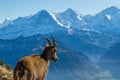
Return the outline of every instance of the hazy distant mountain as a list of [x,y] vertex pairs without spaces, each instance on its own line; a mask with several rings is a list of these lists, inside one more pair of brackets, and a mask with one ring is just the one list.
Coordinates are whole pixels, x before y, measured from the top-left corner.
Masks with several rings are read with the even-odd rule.
[[[87,56],[80,52],[78,52],[68,48],[63,44],[57,40],[58,45],[57,47],[58,49],[57,54],[59,58],[58,62],[51,62],[50,69],[48,77],[48,79],[57,80],[55,79],[60,80],[66,79],[73,80],[81,79],[79,80],[87,80],[90,78],[88,77],[94,76],[95,73],[98,72],[99,69],[97,65],[90,60]],[[42,38],[39,34],[38,36],[34,36],[23,38],[25,37],[20,37],[15,39],[7,40],[1,39],[0,42],[0,52],[2,55],[1,54],[0,59],[4,60],[7,63],[13,65],[11,66],[15,66],[15,65],[19,59],[27,55],[30,55],[34,53],[41,54],[42,50],[46,44],[45,45],[46,41],[43,37]],[[52,76],[55,75],[57,76]]]
[[60,23],[62,23],[65,27],[70,28],[81,28],[85,26],[82,26],[86,24],[83,20],[81,15],[70,8],[65,11],[60,13],[56,13],[56,17]]
[[9,24],[0,29],[0,36],[1,34],[0,38],[15,38],[21,36],[21,35],[26,36],[30,36],[38,34],[42,33],[40,34],[46,34],[52,32],[56,30],[62,29],[62,26],[60,29],[60,25],[57,24],[57,23],[52,17],[46,10],[43,10],[34,15],[29,17],[20,17],[13,21]]
[[[74,49],[74,50],[86,53],[91,59],[95,60],[104,53],[106,52],[106,51],[111,45],[119,40],[119,38],[115,36],[113,36],[102,31],[98,29],[95,29],[98,28],[94,25],[93,24],[93,23],[96,24],[101,22],[98,20],[102,20],[95,17],[95,20],[91,17],[85,16],[81,16],[80,14],[70,8],[65,11],[60,13],[55,13],[55,14],[47,12],[46,10],[42,10],[37,13],[37,14],[30,16],[24,17],[20,17],[14,20],[5,26],[3,26],[0,30],[0,38],[3,39],[7,39],[16,38],[20,36],[24,36],[24,37],[41,34],[45,34],[54,33],[51,35],[59,35],[58,38],[61,39],[64,44],[70,48]],[[102,24],[107,21],[103,21],[104,22],[100,24]],[[96,19],[98,22],[95,21]],[[96,16],[98,15],[99,17],[98,13]],[[96,27],[97,28],[93,28],[94,27]],[[95,22],[91,22],[92,21],[93,21]],[[92,25],[92,27],[91,26],[89,25]],[[103,13],[102,11],[101,13]],[[102,19],[104,20],[104,18]],[[107,32],[107,29],[106,30]]]
[[0,23],[0,28],[1,28],[8,25],[9,24],[13,21],[13,20],[8,17],[7,17],[1,25]]
[[84,17],[84,19],[87,24],[86,26],[90,27],[101,32],[102,32],[113,35],[118,36],[120,36],[120,35],[117,34],[120,32],[120,27],[119,29],[120,23],[119,21],[120,17],[120,9],[119,9],[116,7],[112,6],[112,7],[107,8],[102,11],[99,13],[93,16],[94,15],[88,15]]
[[112,73],[115,78],[120,79],[119,72],[120,74],[119,69],[120,71],[120,43],[117,43],[112,46],[111,47],[109,51],[101,57],[100,62],[100,63],[103,68],[103,69],[108,70]]

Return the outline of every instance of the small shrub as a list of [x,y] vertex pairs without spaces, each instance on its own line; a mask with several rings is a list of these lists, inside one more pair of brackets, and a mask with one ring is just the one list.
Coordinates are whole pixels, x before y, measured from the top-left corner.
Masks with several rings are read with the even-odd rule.
[[12,69],[11,65],[7,64],[9,65],[6,65],[6,69],[9,71],[13,70]]
[[1,59],[0,61],[0,66],[3,66],[4,64],[4,63]]

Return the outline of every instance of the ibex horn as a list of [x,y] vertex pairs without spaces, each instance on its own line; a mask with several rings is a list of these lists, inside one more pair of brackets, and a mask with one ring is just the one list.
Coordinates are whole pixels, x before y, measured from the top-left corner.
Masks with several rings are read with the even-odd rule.
[[48,41],[49,45],[53,45],[52,44],[50,40],[50,39],[43,35],[40,36],[42,36]]
[[53,41],[53,45],[56,46],[56,41],[54,37],[52,36]]

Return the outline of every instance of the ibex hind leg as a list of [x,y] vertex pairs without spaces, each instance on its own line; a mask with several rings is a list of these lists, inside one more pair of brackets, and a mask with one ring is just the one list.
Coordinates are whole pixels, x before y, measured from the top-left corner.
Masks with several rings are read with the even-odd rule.
[[34,73],[28,72],[27,79],[28,80],[36,80],[36,77],[32,74]]
[[14,73],[14,77],[13,75],[14,80],[20,80],[21,79],[19,74],[19,70],[16,70]]
[[20,79],[17,80],[29,80],[27,76],[28,75],[28,71],[26,70],[24,70],[22,76],[21,75]]
[[24,70],[24,74],[25,73],[21,80],[36,80],[35,76],[30,72],[28,70]]

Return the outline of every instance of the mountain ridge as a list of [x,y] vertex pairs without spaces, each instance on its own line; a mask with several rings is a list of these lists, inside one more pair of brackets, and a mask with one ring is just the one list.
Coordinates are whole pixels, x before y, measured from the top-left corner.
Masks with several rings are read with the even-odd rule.
[[[11,22],[9,25],[4,27],[0,29],[0,38],[3,39],[14,39],[20,36],[24,36],[25,37],[42,34],[48,34],[53,33],[60,36],[62,38],[60,35],[66,36],[64,41],[63,39],[64,44],[68,45],[69,47],[79,51],[84,51],[82,52],[87,53],[88,56],[90,56],[88,52],[85,52],[91,50],[91,54],[95,53],[95,57],[96,59],[96,54],[100,56],[105,52],[103,52],[99,51],[102,49],[105,51],[113,44],[117,42],[118,42],[120,37],[116,36],[119,31],[120,30],[112,32],[117,28],[113,29],[114,28],[109,29],[110,26],[111,28],[111,23],[107,18],[105,15],[98,15],[97,14],[94,16],[90,15],[86,17],[87,16],[81,16],[74,11],[73,9],[69,8],[63,12],[59,13],[53,13],[55,14],[50,13],[46,10],[42,10],[35,14],[35,15],[24,17],[20,17]],[[79,48],[84,45],[89,45],[89,50],[84,50],[87,48]],[[73,40],[76,40],[76,45],[75,45],[70,43],[75,41]],[[68,41],[69,37],[71,40]],[[97,48],[95,51],[94,48]],[[100,14],[102,12],[98,13]],[[79,19],[80,17],[82,19]],[[62,33],[66,32],[65,33],[65,34]],[[66,42],[65,40],[68,40]],[[112,8],[107,8],[110,9]],[[107,9],[103,10],[104,11]],[[78,17],[79,15],[79,18]],[[102,20],[99,20],[100,19]],[[116,35],[113,35],[114,34]],[[77,44],[78,43],[80,44]],[[70,47],[69,45],[70,44]],[[77,46],[79,47],[76,47]]]

